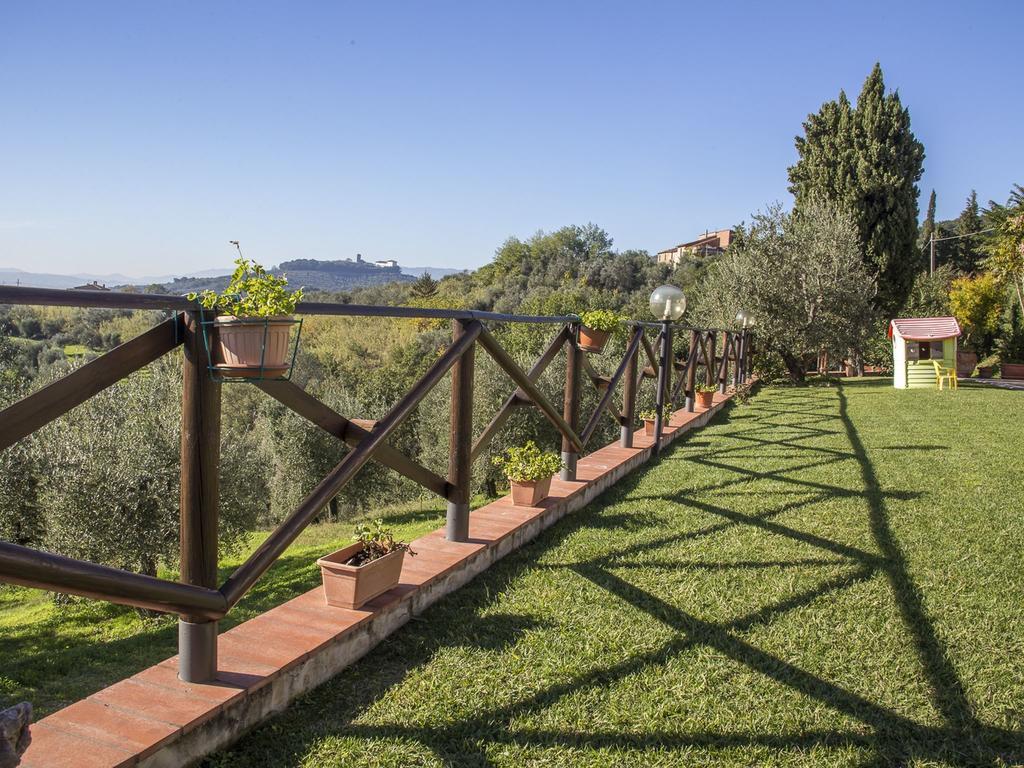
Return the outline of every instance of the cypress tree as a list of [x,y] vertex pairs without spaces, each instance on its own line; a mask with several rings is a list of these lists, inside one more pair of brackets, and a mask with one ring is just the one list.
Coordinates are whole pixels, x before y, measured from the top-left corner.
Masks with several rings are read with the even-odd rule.
[[910,116],[896,92],[886,94],[881,66],[877,63],[866,80],[854,108],[842,91],[836,101],[826,103],[804,123],[805,136],[795,138],[799,159],[789,170],[790,190],[795,196],[797,209],[812,199],[821,198],[847,207],[856,222],[867,270],[877,280],[878,290],[874,302],[875,308],[887,316],[892,316],[904,302],[920,265],[920,252],[917,247],[918,191],[917,183],[922,173],[924,150],[910,129]]
[[933,188],[930,195],[925,219],[923,223],[918,241],[922,256],[922,262],[929,265],[930,259],[930,241],[933,234],[937,236],[936,229],[935,215],[936,211],[936,193]]

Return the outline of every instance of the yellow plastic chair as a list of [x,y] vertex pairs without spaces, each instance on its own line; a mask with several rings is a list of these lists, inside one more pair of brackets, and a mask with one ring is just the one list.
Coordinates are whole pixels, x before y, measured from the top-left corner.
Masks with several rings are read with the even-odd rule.
[[942,391],[944,383],[948,384],[949,388],[954,390],[958,389],[958,385],[957,376],[955,368],[946,368],[938,360],[932,360],[936,375],[938,389]]

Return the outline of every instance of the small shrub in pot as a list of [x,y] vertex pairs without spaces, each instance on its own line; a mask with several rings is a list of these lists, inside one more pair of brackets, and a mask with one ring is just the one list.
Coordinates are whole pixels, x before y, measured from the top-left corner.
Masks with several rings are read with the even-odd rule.
[[703,384],[695,386],[695,395],[697,404],[706,409],[710,408],[713,403],[713,394],[719,390],[716,386],[709,384]]
[[326,602],[333,606],[355,609],[397,585],[400,577],[405,553],[415,556],[407,543],[396,541],[391,530],[384,527],[382,520],[376,520],[370,525],[356,525],[354,543],[317,560],[321,570]]
[[638,418],[644,422],[644,434],[647,436],[653,437],[655,433],[655,424],[657,416],[657,412],[654,409],[641,411],[638,415]]
[[581,325],[579,331],[579,345],[582,350],[597,354],[602,353],[612,333],[619,328],[622,318],[612,310],[591,310],[580,314]]
[[227,376],[249,378],[270,378],[283,376],[288,371],[294,308],[303,296],[303,290],[287,291],[287,277],[273,275],[257,263],[239,256],[229,284],[221,294],[208,290],[198,294],[189,294],[189,299],[198,300],[203,308],[221,312],[213,321],[210,342],[211,362],[215,370]]
[[518,506],[535,506],[548,495],[553,475],[561,470],[563,465],[559,455],[553,452],[544,452],[532,441],[528,441],[525,445],[508,449],[503,455],[495,456],[492,460],[495,466],[502,468],[510,482],[513,501]]

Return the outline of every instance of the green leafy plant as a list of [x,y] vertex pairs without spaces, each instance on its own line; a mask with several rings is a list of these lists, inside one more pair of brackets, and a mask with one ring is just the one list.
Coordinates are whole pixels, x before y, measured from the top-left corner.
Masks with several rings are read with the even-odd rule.
[[362,550],[348,560],[347,565],[361,565],[375,560],[397,551],[407,551],[411,557],[416,554],[407,543],[394,540],[392,529],[384,527],[383,519],[378,519],[369,524],[360,524],[355,527],[354,540],[362,544]]
[[509,480],[513,482],[532,482],[542,480],[551,476],[562,469],[563,464],[559,456],[553,452],[544,452],[532,440],[527,442],[521,447],[511,447],[503,455],[495,456],[492,460],[493,464],[503,469]]
[[581,313],[580,317],[582,324],[593,330],[599,331],[610,332],[617,330],[620,326],[623,318],[612,310],[602,310],[592,310]]
[[718,391],[718,386],[711,384],[699,384],[694,387],[697,392],[708,393],[713,393]]
[[656,420],[657,416],[657,411],[653,409],[640,411],[637,417],[643,421],[651,421]]
[[293,314],[297,303],[303,298],[303,289],[287,291],[288,280],[283,276],[279,277],[267,272],[265,268],[255,262],[240,256],[235,262],[236,267],[228,285],[222,293],[206,290],[199,294],[192,293],[187,296],[191,300],[198,300],[205,309],[217,309],[237,317],[269,317]]

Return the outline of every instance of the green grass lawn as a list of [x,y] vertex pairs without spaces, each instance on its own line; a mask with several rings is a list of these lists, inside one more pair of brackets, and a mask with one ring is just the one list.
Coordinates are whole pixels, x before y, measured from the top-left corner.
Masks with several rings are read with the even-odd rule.
[[1020,447],[1024,393],[965,387],[958,392],[895,391],[883,380],[825,387],[769,389],[682,442],[657,465],[626,480],[410,623],[361,660],[207,763],[214,766],[375,766],[1006,765],[1024,762],[1024,531]]
[[[0,694],[6,707],[24,699],[32,702],[37,719],[177,653],[177,618],[172,616],[143,617],[133,609],[95,601],[75,600],[71,605],[56,605],[47,592],[17,587],[0,588]],[[320,584],[320,577],[315,561],[319,556],[350,543],[354,522],[312,525],[219,625],[223,631]],[[385,517],[401,539],[410,540],[444,525],[444,502],[426,501],[385,511],[377,516]],[[266,532],[252,535],[245,551],[223,560],[220,573],[222,582],[266,536]]]
[[82,357],[94,351],[87,346],[80,344],[71,344],[63,346],[64,355],[70,358],[77,357]]

